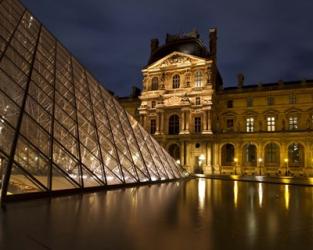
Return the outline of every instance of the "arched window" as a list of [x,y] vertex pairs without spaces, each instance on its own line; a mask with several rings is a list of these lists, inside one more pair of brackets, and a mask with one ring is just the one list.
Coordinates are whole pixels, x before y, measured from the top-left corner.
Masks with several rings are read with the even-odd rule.
[[265,150],[265,166],[277,166],[278,168],[280,161],[280,151],[279,146],[275,143],[270,143],[266,145]]
[[197,71],[195,74],[195,87],[201,87],[202,85],[202,75],[201,71]]
[[257,162],[257,155],[256,146],[252,144],[247,144],[244,146],[243,155],[243,161],[245,166],[256,166]]
[[173,76],[173,90],[175,88],[179,88],[180,86],[180,76],[176,74],[176,75]]
[[234,156],[235,150],[233,145],[231,144],[224,144],[222,148],[222,165],[225,166],[232,166],[234,162]]
[[169,122],[169,134],[174,135],[179,134],[179,119],[178,115],[172,115],[171,117],[170,115]]
[[179,160],[180,158],[180,149],[178,145],[176,144],[171,144],[169,147],[168,151],[171,156],[176,160]]
[[303,167],[304,165],[304,148],[301,144],[297,143],[292,143],[294,144],[289,145],[288,150],[288,166],[293,167]]
[[151,86],[151,90],[158,90],[158,78],[157,77],[153,77],[152,80]]

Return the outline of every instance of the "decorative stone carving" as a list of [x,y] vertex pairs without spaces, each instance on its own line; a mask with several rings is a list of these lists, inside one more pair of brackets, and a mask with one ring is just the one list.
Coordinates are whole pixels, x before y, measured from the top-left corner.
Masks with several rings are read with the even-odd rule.
[[181,98],[180,100],[180,98],[176,96],[173,96],[171,97],[166,100],[165,101],[166,105],[172,106],[173,105],[179,105],[180,103]]
[[186,92],[185,94],[181,99],[181,103],[186,104],[190,104],[190,99],[188,97]]
[[173,55],[173,56],[169,58],[162,63],[161,67],[165,67],[173,64],[190,63],[191,63],[191,59],[190,58],[178,55]]

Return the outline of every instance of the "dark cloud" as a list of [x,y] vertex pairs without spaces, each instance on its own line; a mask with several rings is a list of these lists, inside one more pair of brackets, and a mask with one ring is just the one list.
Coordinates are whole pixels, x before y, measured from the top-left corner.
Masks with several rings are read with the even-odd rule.
[[157,1],[141,0],[90,0],[86,1],[78,0],[48,0],[44,1],[32,0],[21,0],[74,55],[107,87],[119,95],[127,95],[131,85],[141,86],[141,69],[148,61],[150,38],[157,37],[163,42],[166,33],[188,32],[194,28],[198,29],[204,42],[208,44],[208,27],[218,27],[218,65],[226,86],[235,85],[237,72],[244,72],[248,83],[267,82],[272,82],[280,79],[289,80],[313,78],[313,73],[311,69],[313,64],[313,34],[311,30],[313,23],[313,17],[311,13],[313,2],[306,0],[293,1],[279,0],[240,0],[236,1],[216,0],[209,1],[205,0],[161,0]]

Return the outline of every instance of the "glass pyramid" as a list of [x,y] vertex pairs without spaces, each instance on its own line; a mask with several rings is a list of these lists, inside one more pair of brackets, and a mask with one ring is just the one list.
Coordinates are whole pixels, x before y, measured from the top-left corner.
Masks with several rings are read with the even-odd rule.
[[67,190],[103,187],[120,184],[149,182],[173,179],[184,176],[184,171],[169,155],[119,104],[67,50],[16,0],[0,0],[0,174],[1,196],[2,200],[15,195],[22,195],[38,193],[48,193]]

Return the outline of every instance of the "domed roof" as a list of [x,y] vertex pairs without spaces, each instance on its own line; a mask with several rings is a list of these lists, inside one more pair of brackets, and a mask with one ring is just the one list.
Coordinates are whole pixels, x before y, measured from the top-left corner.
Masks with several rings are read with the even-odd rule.
[[162,46],[154,48],[151,53],[148,64],[149,65],[153,63],[171,53],[175,51],[176,51],[204,58],[208,58],[209,57],[209,53],[207,49],[203,44],[199,38],[199,34],[195,31],[188,34],[182,35],[184,36],[175,35],[171,35],[167,34],[166,41],[166,43]]

